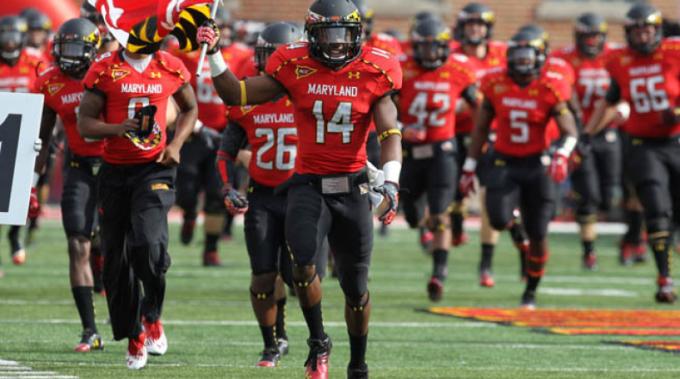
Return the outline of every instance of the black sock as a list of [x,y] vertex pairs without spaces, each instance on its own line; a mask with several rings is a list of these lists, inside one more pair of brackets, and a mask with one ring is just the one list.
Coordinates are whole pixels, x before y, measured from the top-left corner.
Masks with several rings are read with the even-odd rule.
[[459,212],[452,212],[450,215],[452,234],[453,232],[454,236],[458,236],[462,234],[463,232],[463,220],[464,222],[463,214]]
[[541,279],[541,277],[539,276],[528,276],[526,288],[526,292],[527,291],[535,292],[538,286]]
[[205,244],[204,251],[206,252],[210,252],[217,251],[217,247],[218,241],[220,237],[218,234],[206,234],[205,237]]
[[624,237],[624,241],[628,243],[634,244],[638,244],[642,241],[640,239],[642,231],[643,217],[643,212],[639,211],[626,210],[626,220],[628,224],[628,229]]
[[583,252],[584,256],[589,256],[593,254],[594,250],[594,241],[588,241],[582,240],[582,244]]
[[447,270],[448,250],[442,249],[435,249],[432,254],[433,258],[433,273],[432,275],[438,279],[443,281],[447,276]]
[[262,335],[265,348],[269,348],[277,346],[276,343],[276,339],[274,333],[274,326],[261,326],[260,324],[260,328]]
[[277,303],[276,329],[276,337],[280,339],[288,339],[287,334],[285,328],[285,307],[287,300],[286,296],[283,298],[278,300]]
[[95,322],[95,319],[93,297],[93,287],[72,287],[72,292],[81,320],[84,331],[87,329],[97,333]]
[[527,237],[525,232],[521,223],[517,222],[513,222],[509,230],[512,239],[515,245],[521,244],[527,241],[528,237]]
[[496,246],[492,244],[484,243],[481,246],[481,251],[480,270],[490,270],[492,265],[492,261],[495,247]]
[[657,266],[659,277],[669,277],[670,275],[669,251],[671,239],[667,236],[662,237],[657,237],[650,240],[651,248],[654,254],[655,260]]
[[225,221],[224,225],[223,234],[226,235],[230,236],[232,235],[232,231],[233,219],[235,218],[228,213],[225,217]]
[[354,336],[349,333],[349,337],[350,351],[351,357],[349,365],[351,367],[355,367],[363,365],[365,363],[365,359],[367,344],[367,335],[361,336]]
[[303,314],[309,329],[311,339],[316,339],[320,340],[324,339],[326,335],[324,331],[322,317],[321,304],[320,302],[315,305],[309,308],[302,308]]

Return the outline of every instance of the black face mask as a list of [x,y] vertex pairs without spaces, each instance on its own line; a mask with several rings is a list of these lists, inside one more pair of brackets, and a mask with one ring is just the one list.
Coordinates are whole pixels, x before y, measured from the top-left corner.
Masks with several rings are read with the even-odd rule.
[[327,66],[334,68],[338,68],[343,66],[358,56],[361,48],[361,27],[352,25],[333,25],[329,26],[317,26],[312,29],[310,35],[310,42],[312,45],[312,52],[313,56]]
[[413,54],[416,61],[421,67],[432,70],[437,68],[444,64],[448,58],[450,51],[448,44],[443,42],[434,41],[413,42]]
[[509,71],[512,74],[520,76],[530,76],[538,73],[540,66],[539,62],[540,58],[535,49],[526,45],[525,47],[516,47],[508,50],[507,58]]
[[81,41],[64,41],[55,43],[53,50],[53,55],[55,56],[57,64],[63,72],[70,76],[78,78],[82,76],[88,69],[91,63],[96,58],[96,47]]

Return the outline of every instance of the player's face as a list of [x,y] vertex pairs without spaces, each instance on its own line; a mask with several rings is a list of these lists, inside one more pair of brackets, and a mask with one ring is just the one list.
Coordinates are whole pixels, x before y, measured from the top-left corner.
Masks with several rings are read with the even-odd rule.
[[43,30],[30,30],[27,35],[27,44],[32,47],[39,48],[43,47],[47,43],[48,33]]
[[656,26],[646,24],[633,27],[631,31],[631,38],[634,44],[643,45],[653,44],[655,40],[656,30]]
[[350,51],[352,47],[352,43],[355,42],[357,29],[340,26],[333,26],[331,27],[321,27],[317,32],[317,40],[322,52],[326,58],[335,61],[346,59],[350,56]]
[[592,48],[596,48],[601,45],[604,41],[604,35],[600,33],[590,33],[583,36],[583,42],[587,47]]
[[513,67],[513,71],[521,75],[531,75],[536,64],[537,59],[536,52],[533,48],[529,47],[523,47],[519,48],[513,49],[508,52],[508,60],[509,64]]
[[465,23],[464,30],[463,28],[466,38],[470,41],[482,41],[486,37],[488,30],[487,25],[481,20],[472,20]]
[[18,56],[20,46],[21,46],[22,35],[20,32],[8,31],[0,32],[0,49],[4,58],[13,58]]
[[425,67],[429,68],[433,68],[437,67],[443,63],[444,57],[446,54],[445,47],[443,44],[433,41],[424,41],[422,42],[418,42],[414,44],[415,53],[416,53]]

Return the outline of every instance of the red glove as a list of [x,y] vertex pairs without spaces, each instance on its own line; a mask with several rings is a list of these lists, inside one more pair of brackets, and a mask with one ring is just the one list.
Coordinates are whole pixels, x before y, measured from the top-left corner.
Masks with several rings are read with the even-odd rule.
[[217,47],[220,37],[220,32],[217,26],[213,20],[207,21],[197,29],[196,39],[199,44],[207,44],[209,48],[209,53],[212,54],[217,51]]
[[475,192],[475,177],[476,161],[470,158],[467,158],[463,165],[462,172],[461,176],[459,180],[459,190],[461,194],[465,197],[470,194]]
[[224,191],[224,203],[227,210],[232,216],[246,213],[248,209],[248,202],[246,198],[241,195],[238,191],[232,188],[230,188]]
[[553,156],[552,160],[548,170],[548,173],[551,177],[556,183],[560,183],[567,179],[569,170],[569,157],[562,152],[558,150]]
[[37,190],[34,186],[31,190],[29,201],[28,217],[32,219],[33,219],[37,218],[40,214],[41,207],[38,199]]
[[427,135],[427,131],[425,127],[418,125],[407,125],[402,130],[402,138],[405,142],[416,144],[425,142]]

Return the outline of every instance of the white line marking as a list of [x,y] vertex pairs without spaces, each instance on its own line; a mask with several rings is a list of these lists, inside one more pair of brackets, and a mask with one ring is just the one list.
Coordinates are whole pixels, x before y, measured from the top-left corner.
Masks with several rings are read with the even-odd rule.
[[616,289],[588,289],[566,288],[559,288],[543,287],[539,289],[539,293],[558,296],[591,296],[614,297],[637,297],[638,293],[631,291]]
[[[46,378],[53,379],[57,378],[62,379],[78,379],[78,376],[61,375],[52,371],[35,371],[30,367],[22,365],[15,361],[6,360],[0,359],[0,379],[10,378],[15,379],[19,378],[24,379],[39,379]],[[4,376],[9,375],[11,376]]]

